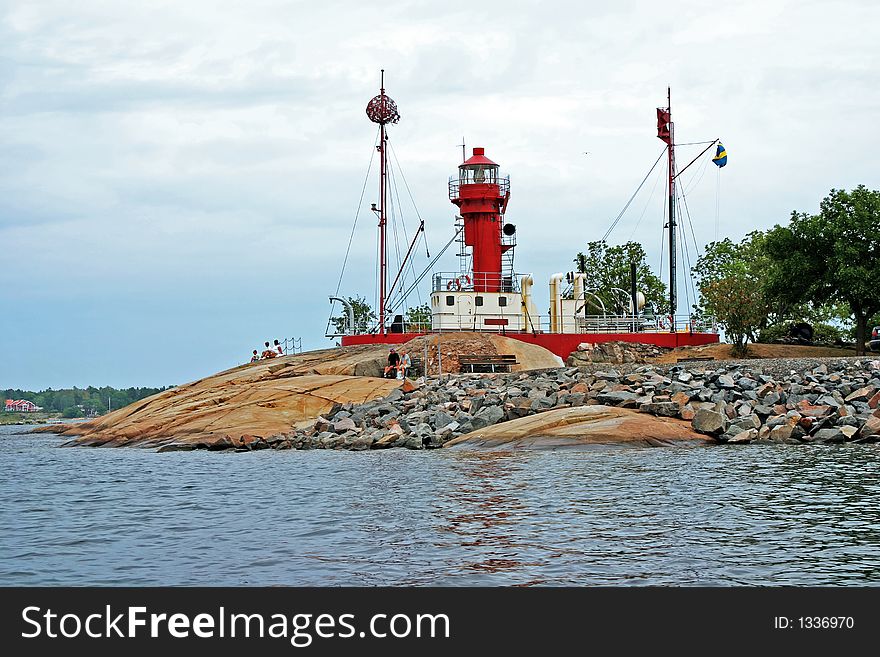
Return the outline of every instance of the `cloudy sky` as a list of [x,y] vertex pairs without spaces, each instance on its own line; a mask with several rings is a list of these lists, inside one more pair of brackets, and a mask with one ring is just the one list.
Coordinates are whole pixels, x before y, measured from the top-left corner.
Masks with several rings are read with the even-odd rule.
[[[481,145],[512,177],[509,219],[518,225],[517,271],[535,273],[539,307],[546,306],[548,275],[569,269],[577,248],[602,236],[661,150],[653,114],[671,84],[678,142],[723,138],[731,161],[718,177],[713,166],[684,176],[697,242],[702,246],[716,235],[716,194],[720,197],[718,234],[735,237],[785,221],[792,210],[813,210],[831,187],[879,186],[880,7],[877,3],[764,0],[753,2],[499,2],[247,0],[103,1],[5,0],[0,6],[0,336],[0,387],[169,385],[182,383],[244,361],[266,339],[300,336],[305,348],[323,347],[328,311],[372,152],[376,129],[364,116],[365,103],[377,92],[380,67],[403,118],[390,137],[435,253],[451,236],[453,208],[447,201],[446,180],[460,161],[462,136],[469,147]],[[663,209],[653,177],[609,240],[642,240],[655,267],[659,264]],[[361,215],[341,291],[374,299],[375,222],[368,210]],[[408,200],[399,206],[411,231],[417,219]],[[376,200],[376,181],[370,178],[364,206]],[[699,150],[681,148],[680,163]],[[456,266],[451,251],[439,268]]]

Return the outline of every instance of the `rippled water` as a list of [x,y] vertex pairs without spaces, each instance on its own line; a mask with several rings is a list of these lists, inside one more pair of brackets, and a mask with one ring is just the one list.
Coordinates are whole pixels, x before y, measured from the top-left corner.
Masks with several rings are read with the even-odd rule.
[[589,452],[495,453],[391,450],[355,453],[336,451],[228,453],[184,452],[162,454],[138,449],[56,448],[59,438],[11,434],[12,428],[0,428],[0,585],[431,585],[880,585],[880,448],[869,446],[743,446],[640,449],[597,449]]

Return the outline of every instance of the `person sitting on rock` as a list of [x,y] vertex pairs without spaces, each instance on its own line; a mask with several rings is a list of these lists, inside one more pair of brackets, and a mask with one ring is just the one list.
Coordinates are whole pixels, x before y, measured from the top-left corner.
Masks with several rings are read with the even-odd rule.
[[265,344],[265,349],[260,356],[264,359],[273,358],[277,355],[268,341],[263,344]]
[[252,352],[253,354],[250,361],[251,363],[256,362],[260,360],[260,355],[259,357],[258,353],[256,349]]
[[277,339],[275,339],[274,342],[274,350],[277,351],[278,355],[284,355],[284,351],[283,351],[282,347]]
[[408,369],[412,367],[412,363],[410,355],[405,351],[401,351],[400,360],[400,364],[398,368],[399,376],[397,377],[402,379],[407,377]]
[[391,377],[388,377],[389,372],[393,372],[395,377],[400,363],[400,357],[395,348],[391,348],[389,352],[387,364],[384,370],[384,375],[387,379]]

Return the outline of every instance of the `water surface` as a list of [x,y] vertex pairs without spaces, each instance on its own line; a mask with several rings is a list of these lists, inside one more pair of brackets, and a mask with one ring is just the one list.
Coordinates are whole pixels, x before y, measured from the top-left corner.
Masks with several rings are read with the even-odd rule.
[[598,449],[587,452],[464,453],[457,451],[262,451],[251,453],[180,452],[163,454],[141,449],[57,448],[60,438],[12,434],[22,427],[0,428],[0,585],[845,585],[880,585],[880,447],[856,445],[691,447],[687,448]]

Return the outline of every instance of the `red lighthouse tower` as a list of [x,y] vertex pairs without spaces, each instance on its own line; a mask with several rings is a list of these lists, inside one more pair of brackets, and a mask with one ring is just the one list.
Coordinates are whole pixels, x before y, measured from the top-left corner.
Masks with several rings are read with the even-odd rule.
[[459,166],[459,177],[450,179],[449,194],[451,202],[459,207],[464,226],[464,245],[472,247],[473,291],[478,292],[503,292],[508,284],[503,278],[502,267],[502,254],[513,246],[503,239],[504,214],[510,196],[509,177],[499,176],[499,166],[485,155],[484,148],[478,147],[473,149],[473,155]]

